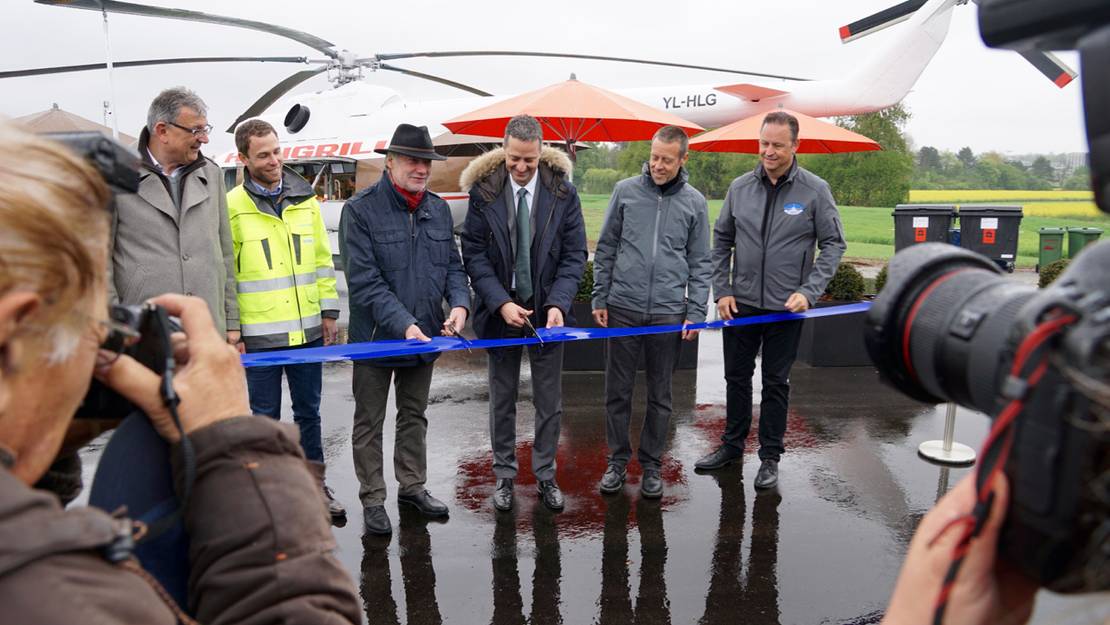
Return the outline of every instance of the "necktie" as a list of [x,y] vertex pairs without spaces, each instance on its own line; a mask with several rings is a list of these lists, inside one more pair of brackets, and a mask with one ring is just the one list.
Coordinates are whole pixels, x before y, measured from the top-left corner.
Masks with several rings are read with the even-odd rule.
[[518,191],[518,200],[516,214],[516,241],[515,278],[516,290],[518,299],[526,302],[533,296],[530,259],[530,248],[531,240],[529,207],[526,198],[528,191],[523,188]]

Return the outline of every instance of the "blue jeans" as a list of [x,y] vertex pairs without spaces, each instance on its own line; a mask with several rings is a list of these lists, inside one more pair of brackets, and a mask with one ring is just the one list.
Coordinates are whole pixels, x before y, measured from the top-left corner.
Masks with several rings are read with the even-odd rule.
[[[321,420],[319,412],[322,383],[322,363],[309,363],[307,364],[252,367],[246,369],[251,411],[257,415],[265,415],[279,421],[282,399],[282,373],[287,377],[292,398],[293,418],[299,429],[301,446],[308,460],[323,462],[321,435]],[[323,346],[321,338],[301,346],[306,348]],[[252,349],[250,353],[261,353],[290,348]]]

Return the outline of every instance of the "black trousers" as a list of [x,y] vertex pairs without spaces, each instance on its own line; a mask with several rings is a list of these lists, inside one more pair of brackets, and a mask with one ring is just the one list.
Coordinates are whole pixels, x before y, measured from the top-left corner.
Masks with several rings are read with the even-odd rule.
[[[783,439],[786,429],[789,393],[789,373],[796,357],[803,320],[792,320],[783,322],[726,328],[723,332],[723,344],[727,405],[726,428],[721,440],[738,451],[742,450],[750,430],[752,417],[752,377],[754,373],[756,356],[762,346],[762,394],[760,406],[759,437],[760,448],[758,454],[761,460],[778,460],[784,450]],[[737,317],[755,316],[779,312],[738,304],[739,312]]]

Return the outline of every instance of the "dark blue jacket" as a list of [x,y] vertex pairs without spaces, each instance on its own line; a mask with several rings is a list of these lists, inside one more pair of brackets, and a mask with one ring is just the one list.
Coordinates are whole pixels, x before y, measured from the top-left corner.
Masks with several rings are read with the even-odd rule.
[[[537,173],[539,177],[533,211],[536,223],[531,252],[535,308],[531,323],[538,328],[546,324],[546,310],[553,306],[563,311],[565,325],[574,325],[571,307],[584,271],[587,256],[586,237],[580,202],[575,187],[567,180],[571,170],[570,160],[563,153],[552,148],[543,148]],[[461,237],[464,263],[476,295],[473,327],[480,338],[499,338],[504,336],[507,326],[497,310],[511,299],[509,293],[513,271],[513,257],[509,238],[508,209],[506,193],[508,174],[503,150],[497,149],[473,161],[462,174],[462,189],[470,188],[469,206]]]
[[[428,337],[440,336],[445,316],[443,300],[451,307],[471,307],[467,279],[453,235],[451,214],[446,201],[428,191],[412,214],[385,172],[377,184],[360,192],[348,200],[343,207],[339,232],[339,247],[348,285],[350,311],[349,342],[404,339],[405,330],[415,322]],[[414,356],[368,360],[368,364],[383,366],[412,366],[433,361],[439,354],[422,354]]]

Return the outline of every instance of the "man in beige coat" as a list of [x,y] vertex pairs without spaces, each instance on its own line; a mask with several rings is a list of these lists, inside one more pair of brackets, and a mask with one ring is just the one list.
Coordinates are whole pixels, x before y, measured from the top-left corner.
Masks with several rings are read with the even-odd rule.
[[212,127],[207,122],[206,105],[195,93],[182,87],[164,90],[152,102],[137,146],[142,162],[139,192],[118,197],[113,219],[109,289],[112,302],[135,306],[161,293],[172,292],[200,297],[207,303],[217,328],[234,345],[240,342],[233,246],[228,219],[225,188],[220,168],[200,153],[201,146],[207,142]]

